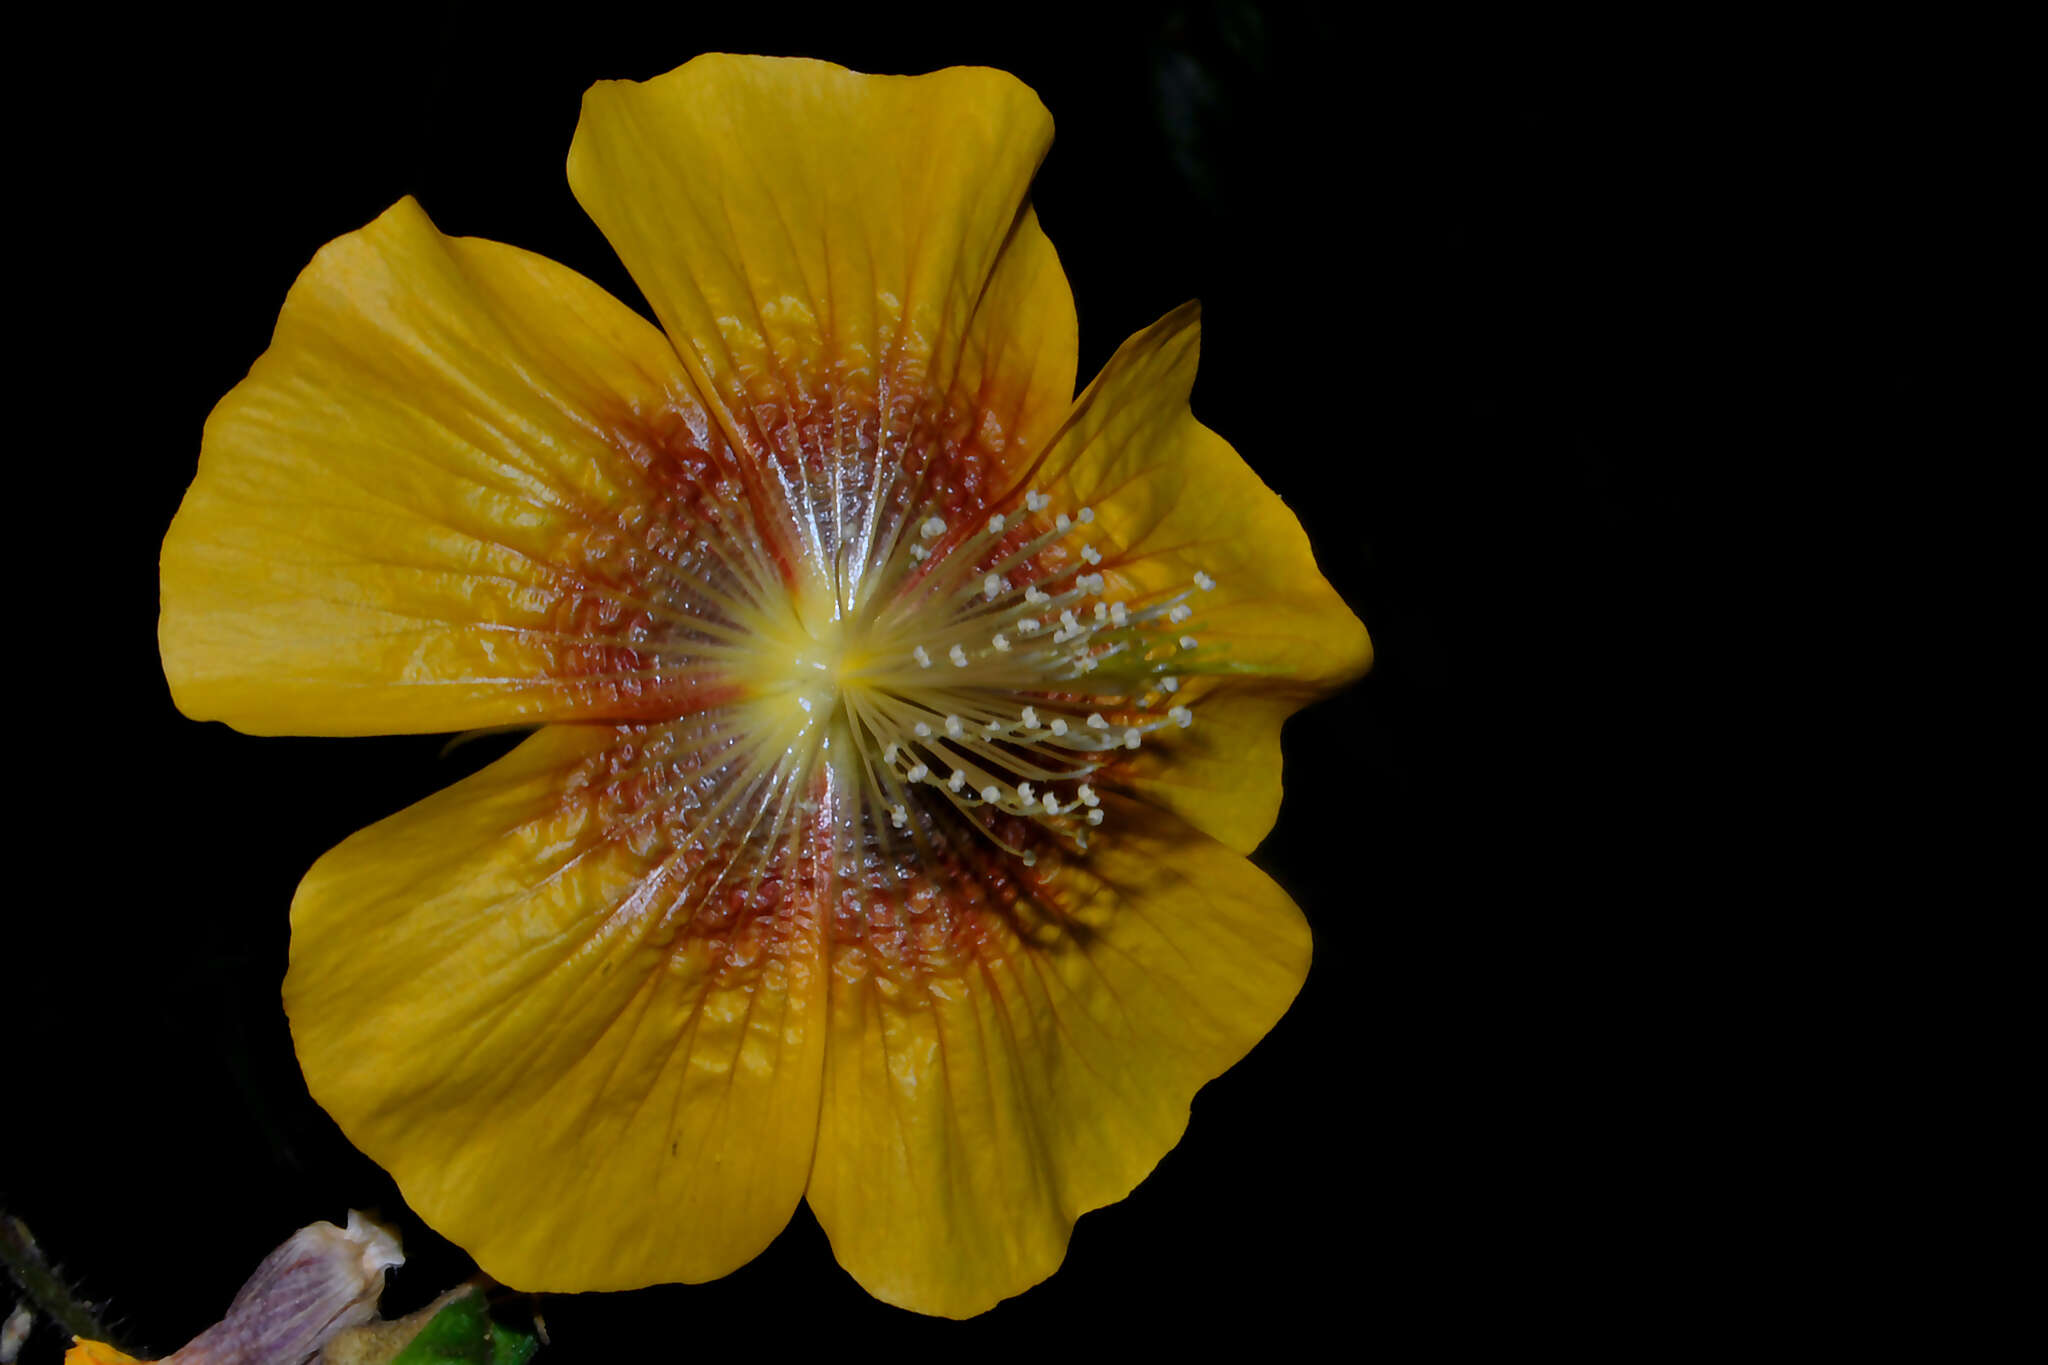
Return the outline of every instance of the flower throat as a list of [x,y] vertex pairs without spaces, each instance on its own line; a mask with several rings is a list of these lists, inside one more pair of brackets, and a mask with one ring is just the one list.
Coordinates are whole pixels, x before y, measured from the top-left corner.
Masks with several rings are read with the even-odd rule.
[[[1195,595],[1216,585],[1205,573],[1177,591],[1137,595],[1124,589],[1091,508],[1054,512],[1049,498],[1031,490],[1015,508],[961,525],[931,510],[902,518],[863,574],[809,572],[822,558],[798,553],[784,613],[745,611],[738,621],[752,647],[732,650],[723,661],[746,699],[744,731],[759,738],[742,781],[768,791],[823,778],[858,803],[861,828],[883,846],[935,837],[935,824],[958,816],[1030,866],[1045,835],[1079,851],[1107,819],[1096,782],[1161,728],[1191,726],[1193,711],[1178,698],[1183,678],[1207,663],[1191,625]],[[731,572],[765,588],[772,569],[747,542],[732,538],[722,548]]]

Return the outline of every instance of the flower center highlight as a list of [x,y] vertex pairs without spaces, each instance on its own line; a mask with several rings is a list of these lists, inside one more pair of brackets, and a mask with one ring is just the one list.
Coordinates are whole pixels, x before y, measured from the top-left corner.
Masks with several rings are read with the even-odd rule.
[[1138,594],[1119,575],[1090,508],[1052,514],[1049,499],[1032,490],[1019,508],[955,526],[935,511],[904,519],[890,549],[861,574],[821,573],[813,556],[798,556],[787,623],[760,631],[752,658],[740,669],[765,758],[803,770],[829,768],[834,787],[858,799],[864,827],[884,845],[925,839],[933,822],[959,816],[1029,865],[1036,859],[1034,830],[1080,850],[1106,819],[1096,782],[1157,729],[1192,725],[1193,711],[1177,699],[1183,676],[1204,666],[1189,599],[1216,585],[1205,573],[1175,592]]

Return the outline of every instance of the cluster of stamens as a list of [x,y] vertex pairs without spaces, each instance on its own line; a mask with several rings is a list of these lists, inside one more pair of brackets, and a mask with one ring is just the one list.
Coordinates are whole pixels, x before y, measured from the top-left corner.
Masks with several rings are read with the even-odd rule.
[[861,664],[843,678],[842,698],[861,759],[865,792],[893,830],[915,836],[931,796],[961,812],[997,842],[1031,862],[1036,853],[1018,843],[1023,831],[997,817],[1027,820],[1082,849],[1106,817],[1094,780],[1109,761],[1140,747],[1155,730],[1192,725],[1192,711],[1175,701],[1183,675],[1201,666],[1199,639],[1182,631],[1195,612],[1190,600],[1216,583],[1200,571],[1183,590],[1134,598],[1113,596],[1092,508],[1041,518],[1051,499],[1031,490],[1021,517],[995,513],[971,528],[955,528],[936,512],[916,521],[884,568],[873,617],[862,629]]

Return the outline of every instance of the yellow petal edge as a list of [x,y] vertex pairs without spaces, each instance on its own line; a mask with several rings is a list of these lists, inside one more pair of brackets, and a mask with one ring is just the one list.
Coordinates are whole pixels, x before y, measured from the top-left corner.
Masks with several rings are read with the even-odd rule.
[[1110,815],[1118,834],[1057,874],[1058,914],[1019,910],[1020,920],[995,926],[982,953],[921,989],[866,972],[842,954],[833,963],[821,1122],[807,1197],[843,1266],[876,1298],[931,1315],[972,1317],[1056,1270],[1079,1215],[1124,1198],[1181,1138],[1196,1089],[1238,1061],[1281,1017],[1304,981],[1310,957],[1308,926],[1287,895],[1249,862],[1162,812],[1111,798]]
[[1120,549],[1112,568],[1131,592],[1189,591],[1199,571],[1215,581],[1215,590],[1194,592],[1189,630],[1221,656],[1218,674],[1196,678],[1188,694],[1198,718],[1194,729],[1138,756],[1124,781],[1127,789],[1174,812],[1232,849],[1248,854],[1272,828],[1281,802],[1280,726],[1298,708],[1356,679],[1372,665],[1372,647],[1365,628],[1323,577],[1298,518],[1222,438],[1196,420],[1189,406],[1199,353],[1200,309],[1191,302],[1126,341],[1080,399],[1038,466],[1023,477],[1077,505],[1092,506],[1108,540]]

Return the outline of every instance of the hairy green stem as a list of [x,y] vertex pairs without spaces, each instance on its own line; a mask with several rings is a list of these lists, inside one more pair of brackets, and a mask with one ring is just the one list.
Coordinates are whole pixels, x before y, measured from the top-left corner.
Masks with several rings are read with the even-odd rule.
[[44,1258],[24,1222],[0,1210],[0,1258],[23,1295],[39,1311],[71,1335],[116,1345],[90,1305],[75,1295]]

